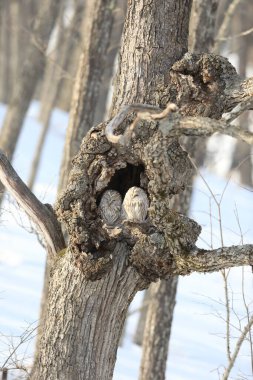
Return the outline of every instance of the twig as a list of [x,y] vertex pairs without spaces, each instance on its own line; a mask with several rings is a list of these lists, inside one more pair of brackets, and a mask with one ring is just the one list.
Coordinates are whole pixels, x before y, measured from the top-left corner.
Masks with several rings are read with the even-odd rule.
[[236,7],[239,5],[242,0],[233,0],[226,11],[225,16],[217,34],[216,41],[214,48],[214,52],[219,53],[220,47],[220,41],[223,36],[224,38],[226,34],[232,17],[233,17]]
[[237,357],[242,344],[250,330],[250,329],[253,324],[253,315],[252,315],[249,321],[242,331],[241,335],[238,340],[236,345],[235,348],[233,355],[232,355],[228,365],[223,375],[222,380],[228,380],[228,377],[232,368],[233,368],[235,361]]
[[222,120],[227,121],[225,122],[230,123],[239,116],[246,110],[252,109],[253,107],[253,97],[249,98],[251,99],[248,99],[244,102],[239,103],[236,107],[233,108],[231,112],[223,114]]
[[232,39],[241,37],[246,36],[252,33],[253,33],[253,28],[251,28],[243,32],[230,36],[226,37],[222,37],[216,38],[216,41],[224,41]]
[[1,368],[1,369],[3,368],[4,369],[8,363],[8,362],[17,351],[20,346],[34,337],[31,335],[36,331],[38,326],[36,326],[30,330],[28,329],[27,328],[21,336],[20,335],[20,340],[19,344],[16,345],[11,352],[3,364]]
[[228,284],[227,279],[228,275],[226,273],[225,269],[221,271],[224,282],[225,300],[226,318],[226,349],[227,353],[228,361],[231,361],[231,353],[230,340],[231,336],[230,331],[230,303],[228,291]]

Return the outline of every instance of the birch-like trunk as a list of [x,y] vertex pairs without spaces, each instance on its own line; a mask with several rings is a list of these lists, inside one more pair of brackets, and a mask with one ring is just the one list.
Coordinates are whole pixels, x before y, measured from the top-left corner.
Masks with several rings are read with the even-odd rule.
[[3,124],[0,137],[0,147],[5,152],[9,159],[12,159],[14,151],[22,126],[23,121],[34,92],[38,78],[40,77],[44,68],[45,56],[47,44],[57,15],[61,0],[49,1],[43,1],[43,2],[38,15],[36,19],[32,33],[31,40],[23,67],[15,87]]
[[[54,1],[48,0],[43,2],[35,21],[30,43],[27,52],[25,61],[19,73],[19,77],[12,95],[3,124],[0,135],[0,147],[11,161],[14,153],[14,152],[22,127],[24,118],[28,109],[31,100],[36,87],[37,82],[44,69],[45,57],[47,45],[50,37],[60,5],[61,0],[56,0]],[[0,192],[3,192],[3,188],[0,184]],[[0,201],[1,203],[2,198],[1,196]]]

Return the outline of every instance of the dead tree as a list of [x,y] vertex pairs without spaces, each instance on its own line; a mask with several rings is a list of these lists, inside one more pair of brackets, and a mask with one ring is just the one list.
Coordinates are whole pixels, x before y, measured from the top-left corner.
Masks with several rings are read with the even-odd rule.
[[[114,102],[114,118],[91,129],[84,140],[73,163],[66,190],[58,200],[55,210],[57,218],[50,208],[41,204],[23,185],[1,153],[0,160],[0,179],[19,200],[44,232],[44,237],[54,263],[51,273],[44,331],[41,337],[31,379],[52,380],[58,378],[108,380],[112,378],[118,344],[129,304],[137,291],[146,287],[152,282],[178,275],[188,275],[194,272],[210,272],[233,266],[253,264],[253,245],[225,247],[211,251],[200,249],[195,245],[201,227],[194,221],[170,208],[170,199],[184,189],[192,175],[192,167],[186,151],[181,148],[178,139],[180,135],[208,136],[217,131],[232,135],[252,143],[253,135],[231,125],[231,121],[247,108],[252,110],[253,104],[252,96],[253,78],[242,82],[232,65],[224,58],[209,54],[184,54],[184,48],[177,41],[187,41],[190,1],[179,1],[176,14],[174,1],[159,1],[154,8],[150,2],[130,2],[126,19],[120,66]],[[148,218],[133,221],[122,211],[113,222],[101,214],[100,202],[106,190],[115,190],[123,198],[132,186],[141,187],[146,193],[149,200]],[[149,105],[135,104],[125,106],[119,113],[119,106],[140,94],[144,89],[143,100],[148,99]],[[59,223],[64,223],[69,235],[68,246],[65,250]],[[156,84],[155,89],[147,90],[151,77]],[[138,50],[129,45],[134,35]],[[140,28],[149,28],[149,33],[139,34]],[[129,76],[135,79],[132,83],[126,82]],[[133,63],[138,63],[138,72],[135,66],[131,69]],[[146,43],[140,44],[143,37]]]

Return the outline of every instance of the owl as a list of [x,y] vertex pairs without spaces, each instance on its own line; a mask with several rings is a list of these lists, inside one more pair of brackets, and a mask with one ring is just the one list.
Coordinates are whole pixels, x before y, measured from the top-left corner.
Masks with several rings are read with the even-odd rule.
[[147,196],[144,190],[138,187],[134,186],[129,189],[125,195],[125,197],[122,206],[122,210],[123,218],[133,222],[138,222],[136,223],[144,222],[146,218],[149,205],[148,197]]
[[114,190],[107,190],[103,193],[99,206],[100,213],[103,220],[107,225],[114,225],[118,220],[121,215],[122,198],[121,197],[120,193]]

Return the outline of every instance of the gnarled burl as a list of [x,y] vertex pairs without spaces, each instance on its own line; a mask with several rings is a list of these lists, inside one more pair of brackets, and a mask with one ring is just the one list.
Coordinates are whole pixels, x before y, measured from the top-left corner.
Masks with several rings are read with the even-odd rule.
[[[195,258],[199,257],[201,251],[194,248],[201,228],[194,221],[169,209],[170,199],[184,189],[191,177],[192,167],[186,152],[181,147],[174,133],[185,116],[207,116],[213,119],[219,119],[223,113],[230,111],[235,105],[250,98],[252,94],[252,79],[241,81],[232,65],[223,57],[207,54],[199,55],[187,53],[182,60],[174,64],[167,76],[168,85],[160,86],[153,98],[154,104],[156,99],[161,99],[156,106],[164,107],[171,100],[179,106],[178,115],[170,114],[161,122],[153,120],[140,121],[135,127],[134,132],[125,145],[109,142],[105,134],[106,122],[94,127],[83,141],[80,151],[73,161],[73,166],[66,191],[57,204],[56,210],[59,218],[66,226],[69,236],[69,245],[75,264],[82,272],[86,279],[97,280],[111,269],[115,258],[112,253],[117,243],[124,241],[129,247],[126,266],[133,266],[148,282],[174,274],[185,274],[192,271],[182,264],[183,258],[192,253]],[[117,190],[124,197],[129,188],[135,186],[141,187],[149,197],[148,219],[143,223],[134,223],[121,220],[115,228],[109,228],[102,221],[98,208],[101,197],[106,190]],[[132,112],[114,131],[115,135],[124,134],[131,124],[134,117]],[[218,105],[213,99],[221,99]],[[217,270],[215,266],[206,270]]]

